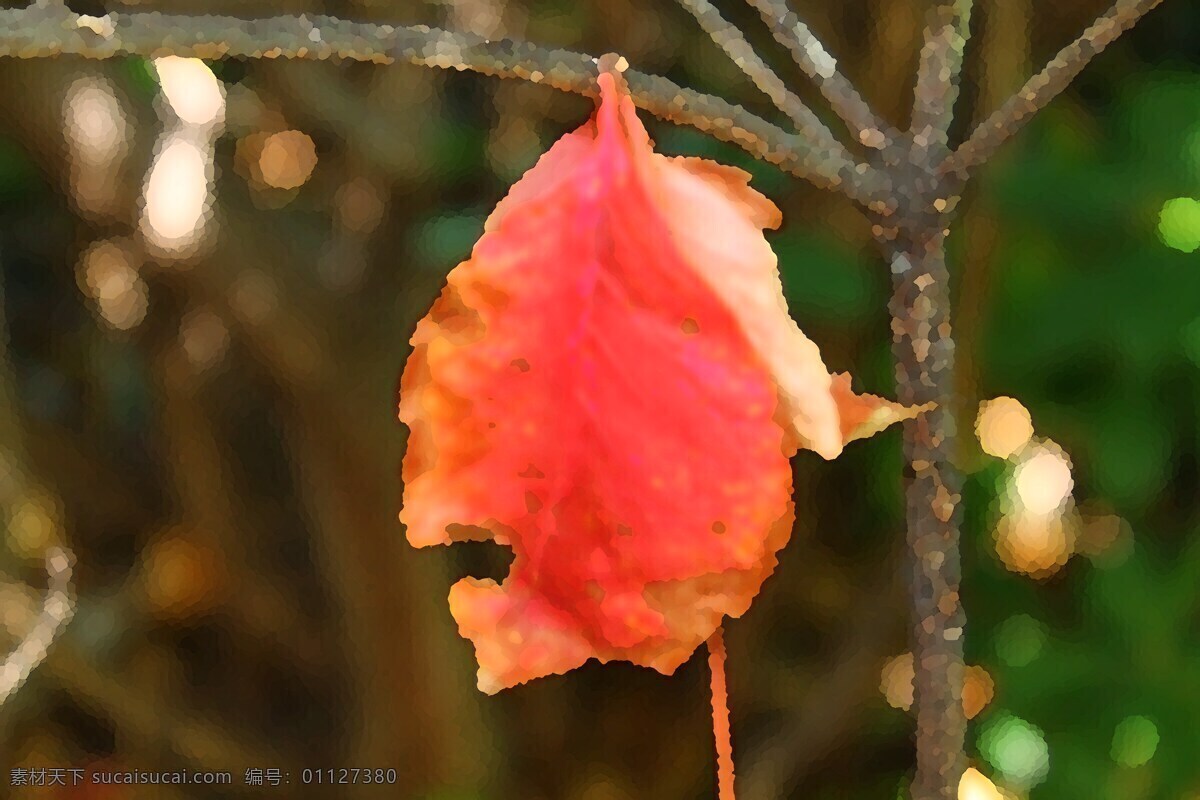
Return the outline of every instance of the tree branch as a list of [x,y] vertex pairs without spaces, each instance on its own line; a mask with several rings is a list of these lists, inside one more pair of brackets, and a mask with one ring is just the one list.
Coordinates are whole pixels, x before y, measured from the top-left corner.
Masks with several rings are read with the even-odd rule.
[[957,441],[954,397],[954,343],[950,323],[949,293],[944,234],[940,227],[926,227],[905,235],[906,242],[890,252],[894,290],[890,305],[898,398],[905,405],[937,404],[935,409],[904,424],[904,446],[907,463],[906,497],[915,680],[916,742],[917,771],[911,789],[911,800],[955,800],[965,765],[964,749],[966,722],[962,707],[964,610],[961,602],[960,523],[961,476],[952,463]]
[[1079,37],[1060,51],[1044,70],[1031,78],[1021,89],[975,129],[961,146],[941,164],[939,173],[965,179],[971,169],[985,162],[1038,111],[1045,107],[1071,83],[1093,58],[1126,31],[1133,27],[1145,14],[1160,4],[1163,0],[1119,0]]
[[717,9],[707,0],[678,0],[694,16],[704,30],[713,40],[778,108],[785,113],[801,132],[809,135],[824,146],[835,148],[839,147],[832,133],[798,97],[788,89],[782,80],[757,54],[745,39],[740,30],[722,17]]
[[913,800],[955,800],[966,764],[964,750],[966,722],[962,707],[964,614],[960,594],[961,569],[960,522],[961,477],[952,462],[957,444],[954,390],[954,342],[950,321],[949,280],[944,243],[958,187],[946,187],[936,174],[936,166],[949,154],[948,133],[958,96],[972,0],[949,0],[931,8],[918,67],[911,124],[909,162],[897,164],[895,172],[903,199],[897,226],[879,237],[892,268],[893,296],[890,305],[898,398],[904,405],[934,405],[935,409],[905,424],[907,534],[911,573],[916,731],[916,772],[910,793]]
[[34,624],[0,666],[0,706],[4,703],[25,681],[36,667],[44,660],[51,645],[74,613],[74,602],[71,583],[72,569],[72,556],[62,547],[52,547],[46,553],[46,569],[48,576],[48,587],[42,610]]
[[871,149],[881,150],[891,141],[895,141],[897,132],[874,112],[851,83],[837,69],[837,63],[819,40],[788,6],[784,0],[747,0],[756,8],[778,42],[790,51],[796,64],[815,82],[833,110],[846,125],[856,140]]
[[[936,5],[931,9],[921,52],[915,87],[914,102],[910,129],[913,136],[914,153],[933,157],[935,163],[943,158],[948,151],[948,131],[953,118],[954,105],[958,97],[965,45],[969,35],[971,0],[953,0]],[[923,162],[926,158],[918,157],[918,161]]]
[[[37,58],[69,53],[89,58],[109,58],[119,55],[272,58],[345,59],[383,64],[400,62],[523,79],[587,97],[596,97],[596,59],[585,54],[559,49],[546,49],[524,42],[486,39],[423,26],[398,26],[349,22],[326,16],[283,16],[254,20],[223,16],[190,16],[153,13],[109,14],[102,17],[79,16],[62,6],[32,7],[0,10],[0,57]],[[835,189],[863,205],[886,211],[892,208],[886,178],[868,165],[855,163],[837,141],[806,130],[805,135],[795,136],[729,102],[680,87],[665,78],[629,70],[624,73],[635,104],[658,117],[705,131],[822,188]]]
[[947,189],[935,174],[936,166],[949,154],[948,133],[958,96],[972,0],[949,0],[931,8],[918,67],[911,124],[909,163],[896,165],[903,199],[897,227],[880,238],[892,269],[894,291],[890,304],[897,389],[900,402],[909,405],[933,404],[935,409],[905,424],[907,533],[910,561],[916,722],[916,772],[911,789],[912,800],[954,800],[966,765],[964,750],[966,722],[962,707],[964,614],[959,589],[961,578],[960,521],[961,478],[951,461],[957,445],[954,392],[954,342],[950,321],[949,278],[944,243],[957,187]]

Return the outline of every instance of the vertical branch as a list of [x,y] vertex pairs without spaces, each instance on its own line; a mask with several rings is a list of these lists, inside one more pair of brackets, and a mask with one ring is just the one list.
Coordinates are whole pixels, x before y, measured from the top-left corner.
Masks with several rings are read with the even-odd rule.
[[954,343],[950,322],[950,296],[945,244],[950,216],[958,202],[958,185],[938,178],[936,168],[949,152],[948,141],[969,30],[971,0],[951,0],[932,7],[917,70],[910,134],[910,164],[900,165],[902,209],[888,252],[895,286],[890,305],[897,386],[900,402],[917,405],[936,404],[936,409],[905,424],[907,542],[910,558],[916,724],[916,773],[911,792],[912,800],[955,800],[965,765],[964,749],[966,721],[962,706],[964,613],[959,592],[961,578],[960,523],[961,476],[952,463],[957,441],[954,393]]
[[911,125],[915,154],[921,162],[933,152],[939,162],[948,152],[947,133],[953,117],[954,105],[958,97],[965,45],[969,32],[971,0],[954,0],[936,5],[930,12],[918,68]]
[[917,238],[891,253],[894,289],[891,305],[894,355],[899,398],[905,404],[937,403],[936,409],[904,424],[904,446],[909,469],[906,479],[906,507],[914,635],[917,770],[911,793],[912,800],[954,800],[965,765],[964,748],[966,722],[962,706],[964,613],[959,592],[961,573],[959,538],[961,477],[951,462],[957,437],[953,398],[954,343],[949,320],[949,294],[943,230]]

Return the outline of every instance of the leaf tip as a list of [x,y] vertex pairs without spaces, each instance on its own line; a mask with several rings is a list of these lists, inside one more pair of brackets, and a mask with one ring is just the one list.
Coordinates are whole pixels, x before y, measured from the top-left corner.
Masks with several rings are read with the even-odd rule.
[[909,406],[874,395],[855,393],[852,388],[852,380],[849,373],[832,374],[831,390],[839,411],[843,441],[847,443],[858,439],[867,438],[885,429],[894,423],[914,418],[935,408],[937,404],[932,402],[917,406]]

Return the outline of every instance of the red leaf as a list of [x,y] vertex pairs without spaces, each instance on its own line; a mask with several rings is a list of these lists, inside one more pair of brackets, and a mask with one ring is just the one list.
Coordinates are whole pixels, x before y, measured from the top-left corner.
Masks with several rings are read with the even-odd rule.
[[655,154],[631,104],[608,74],[601,76],[602,102],[595,119],[557,142],[496,207],[470,259],[451,271],[443,294],[418,326],[401,387],[400,417],[412,429],[404,465],[405,495],[401,518],[415,547],[483,537],[511,546],[516,557],[504,583],[469,578],[453,586],[448,600],[461,633],[475,643],[481,689],[490,693],[539,676],[571,670],[590,658],[629,660],[670,674],[719,626],[722,616],[741,616],[771,571],[792,527],[790,456],[797,442],[832,458],[843,446],[842,396],[813,345],[788,317],[772,254],[760,230],[778,219],[776,207],[748,186],[745,173],[697,159],[669,159]]

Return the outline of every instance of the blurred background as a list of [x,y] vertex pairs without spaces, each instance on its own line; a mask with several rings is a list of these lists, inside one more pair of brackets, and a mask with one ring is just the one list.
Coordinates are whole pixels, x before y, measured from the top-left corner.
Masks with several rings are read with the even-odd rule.
[[[701,654],[670,678],[629,665],[589,666],[486,698],[475,689],[473,649],[457,635],[445,601],[449,585],[463,575],[503,577],[506,557],[488,544],[411,550],[397,521],[405,430],[395,419],[395,393],[410,334],[496,203],[554,139],[586,120],[591,102],[530,84],[402,65],[129,58],[100,62],[65,58],[0,61],[0,506],[0,643],[6,653],[32,633],[46,593],[46,553],[62,545],[73,555],[75,614],[43,662],[0,706],[0,793],[21,798],[395,797],[437,800],[712,798],[715,777],[706,667]],[[950,239],[958,300],[962,466],[966,473],[965,575],[971,775],[965,798],[1200,799],[1200,166],[1200,5],[1170,0],[1092,64],[1078,82],[981,172]],[[750,613],[727,626],[735,748],[744,798],[902,798],[912,758],[899,432],[891,429],[827,463],[807,451],[795,459],[798,529]],[[784,210],[784,227],[771,235],[794,314],[834,370],[853,370],[857,389],[892,396],[886,271],[857,210],[699,133],[646,119],[661,152],[702,155],[745,167]],[[423,23],[600,53],[617,49],[633,64],[780,119],[686,13],[670,2],[529,0],[180,2],[171,11],[261,16],[308,11],[401,24]],[[1104,0],[978,0],[957,134],[991,110],[1107,6]],[[905,123],[920,34],[919,0],[803,0],[800,11],[869,100],[896,124]],[[14,787],[12,770],[42,768],[112,770],[226,770],[232,787]],[[818,110],[824,106],[751,11],[729,1],[721,7]],[[304,768],[394,768],[394,789],[300,785]],[[246,769],[281,770],[288,786],[246,786]],[[77,11],[166,9],[153,2],[87,3]]]

